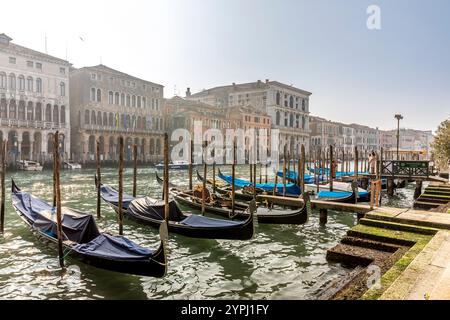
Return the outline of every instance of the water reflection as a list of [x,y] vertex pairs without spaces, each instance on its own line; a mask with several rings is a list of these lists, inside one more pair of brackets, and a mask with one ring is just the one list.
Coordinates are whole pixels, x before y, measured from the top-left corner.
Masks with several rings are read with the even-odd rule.
[[[206,299],[211,298],[226,299],[299,299],[310,298],[330,281],[348,271],[338,265],[326,263],[325,256],[326,250],[339,242],[349,228],[355,224],[355,214],[329,211],[328,224],[324,227],[319,225],[318,212],[313,212],[305,225],[299,226],[258,224],[256,236],[250,241],[237,241],[196,239],[170,234],[170,261],[168,274],[163,280],[122,274],[98,269],[70,259],[67,260],[68,270],[63,275],[58,268],[56,252],[37,240],[13,210],[7,193],[6,218],[6,232],[4,238],[0,238],[0,298],[5,299],[185,299]],[[87,169],[79,172],[63,171],[61,175],[63,205],[95,214],[96,205],[94,179],[95,171]],[[48,201],[52,201],[52,179],[50,170],[40,173],[16,172],[12,174],[18,185],[25,190]],[[144,247],[157,248],[159,241],[157,230],[126,218],[123,234]],[[139,168],[138,173],[138,194],[161,197],[161,188],[156,182],[153,168]],[[100,228],[114,234],[118,232],[117,217],[111,208],[102,203],[102,218],[97,221]],[[414,189],[410,187],[399,192],[398,197],[389,201],[390,205],[406,204]],[[103,169],[102,182],[117,186],[117,169]],[[170,181],[176,184],[187,185],[187,172],[172,172]],[[125,192],[131,192],[132,169],[125,169]],[[248,176],[248,167],[238,167],[237,173],[242,177]]]

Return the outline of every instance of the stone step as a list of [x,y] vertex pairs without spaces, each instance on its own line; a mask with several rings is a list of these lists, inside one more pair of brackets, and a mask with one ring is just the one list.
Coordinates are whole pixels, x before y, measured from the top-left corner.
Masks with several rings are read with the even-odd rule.
[[374,219],[363,218],[359,220],[360,224],[374,227],[387,229],[391,230],[395,230],[415,233],[429,235],[435,235],[438,230],[434,228],[424,227],[419,227],[421,226],[393,222]]
[[344,244],[339,244],[334,247],[328,250],[326,256],[327,261],[338,262],[350,266],[367,266],[374,261],[388,258],[392,253],[387,252],[378,250]]
[[398,250],[401,246],[399,245],[383,243],[383,242],[376,241],[363,238],[346,236],[341,240],[342,245],[343,244],[357,246],[365,248],[388,252],[393,253]]

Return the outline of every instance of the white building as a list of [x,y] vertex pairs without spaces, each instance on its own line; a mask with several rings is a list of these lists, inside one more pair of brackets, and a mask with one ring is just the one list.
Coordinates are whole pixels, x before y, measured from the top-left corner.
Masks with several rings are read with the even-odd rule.
[[309,124],[309,98],[311,93],[293,86],[284,84],[277,81],[269,81],[267,78],[265,82],[259,80],[255,82],[216,87],[193,94],[187,93],[186,99],[194,100],[224,108],[240,105],[251,105],[267,113],[272,118],[272,128],[280,130],[280,150],[281,154],[285,145],[288,151],[295,154],[299,153],[301,145],[304,144],[306,150],[309,150],[309,137],[310,133]]
[[24,159],[44,162],[51,159],[53,150],[53,133],[59,129],[61,143],[60,147],[62,158],[70,157],[70,136],[69,79],[69,69],[70,65],[67,61],[11,43],[11,38],[4,34],[0,34],[0,138],[7,141],[7,156],[9,161]]

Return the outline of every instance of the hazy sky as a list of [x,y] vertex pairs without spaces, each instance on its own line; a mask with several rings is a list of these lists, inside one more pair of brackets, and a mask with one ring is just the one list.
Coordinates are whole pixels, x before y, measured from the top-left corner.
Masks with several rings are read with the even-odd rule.
[[[194,92],[219,85],[268,79],[284,82],[312,92],[310,105],[312,114],[343,122],[356,122],[386,129],[395,128],[394,112],[404,114],[403,126],[433,131],[443,119],[450,116],[450,1],[446,0],[327,0],[290,1],[260,0],[220,0],[102,1],[98,0],[58,1],[45,0],[31,1],[16,0],[3,3],[0,30],[12,37],[14,42],[44,52],[46,33],[48,53],[68,60],[76,67],[95,65],[100,63],[165,86],[165,96],[183,95],[187,86]],[[371,31],[366,28],[367,8],[371,3],[381,7],[381,30]]]

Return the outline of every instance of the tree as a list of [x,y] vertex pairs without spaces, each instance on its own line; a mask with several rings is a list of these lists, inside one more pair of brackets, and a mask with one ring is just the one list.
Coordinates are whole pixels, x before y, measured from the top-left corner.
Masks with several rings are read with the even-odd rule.
[[448,162],[450,158],[450,119],[447,119],[440,124],[437,130],[432,147],[434,152],[435,160],[440,169],[448,169]]

